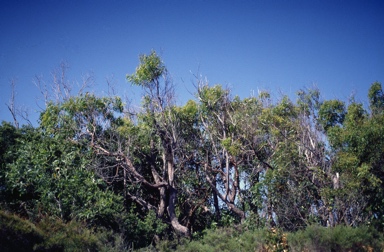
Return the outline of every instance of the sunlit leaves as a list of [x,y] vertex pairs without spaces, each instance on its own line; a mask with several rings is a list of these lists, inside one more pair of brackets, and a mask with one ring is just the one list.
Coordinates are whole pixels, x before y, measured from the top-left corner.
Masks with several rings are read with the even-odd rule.
[[325,102],[320,106],[319,115],[319,122],[320,124],[324,129],[326,131],[331,127],[333,127],[342,124],[344,120],[346,111],[345,112],[345,107],[344,102],[337,100],[331,100],[327,101],[323,101]]
[[166,70],[165,66],[160,57],[155,53],[157,52],[153,51],[148,55],[140,55],[139,59],[140,61],[139,65],[136,69],[135,73],[131,75],[127,75],[126,78],[128,81],[135,85],[145,87],[149,87],[155,80],[159,79]]
[[330,191],[330,195],[333,194],[338,210],[349,214],[348,221],[352,222],[369,218],[365,209],[376,209],[374,220],[384,215],[381,209],[383,200],[382,193],[383,174],[384,146],[384,134],[383,117],[379,112],[381,92],[381,85],[378,83],[373,83],[369,92],[369,97],[371,105],[371,115],[364,109],[363,105],[352,100],[347,109],[344,109],[341,102],[331,101],[328,103],[329,107],[323,107],[323,115],[321,118],[326,126],[328,139],[331,147],[333,148],[333,161],[332,170],[340,175],[340,192],[336,191]]
[[298,97],[297,104],[301,112],[305,114],[307,116],[317,117],[317,113],[322,103],[320,100],[320,91],[316,88],[311,88],[313,89],[301,90],[296,93]]
[[[318,89],[299,90],[296,103],[286,95],[273,102],[269,93],[261,92],[258,97],[246,97],[232,96],[232,91],[220,85],[212,86],[199,82],[196,98],[181,106],[175,105],[173,91],[164,64],[154,50],[148,55],[140,55],[140,63],[133,75],[127,75],[127,80],[143,88],[143,110],[125,114],[123,101],[118,97],[100,97],[87,93],[55,103],[50,103],[40,117],[40,127],[33,129],[22,128],[18,131],[12,125],[2,124],[0,131],[1,155],[0,192],[10,208],[35,217],[39,211],[65,220],[80,219],[92,224],[101,223],[118,226],[116,218],[122,218],[126,235],[145,236],[145,242],[151,241],[153,235],[167,231],[172,223],[174,229],[200,231],[212,224],[212,218],[220,225],[229,225],[252,216],[262,225],[267,222],[288,230],[295,230],[315,222],[332,226],[337,224],[358,225],[368,219],[384,219],[384,138],[383,93],[381,84],[374,82],[369,91],[370,111],[353,99],[346,103],[340,100],[321,100]],[[135,230],[125,230],[131,225]]]
[[377,82],[376,82],[372,84],[369,90],[368,95],[371,110],[374,115],[382,113],[384,110],[384,94],[383,92],[381,83]]
[[53,103],[48,104],[47,109],[40,115],[41,126],[48,134],[52,134],[56,137],[77,138],[87,131],[96,132],[111,126],[111,123],[119,124],[120,120],[118,117],[123,111],[123,103],[120,97],[105,97],[99,98],[92,94],[87,93],[84,95],[73,97],[62,103],[55,104]]
[[237,140],[234,141],[230,138],[226,138],[222,140],[221,143],[223,146],[231,155],[236,156],[240,154],[241,152],[241,145],[239,141]]
[[227,101],[228,95],[228,90],[223,89],[221,85],[216,85],[212,87],[206,86],[201,87],[198,92],[199,99],[202,104],[206,110],[214,110],[218,112],[219,110],[223,109],[223,104]]

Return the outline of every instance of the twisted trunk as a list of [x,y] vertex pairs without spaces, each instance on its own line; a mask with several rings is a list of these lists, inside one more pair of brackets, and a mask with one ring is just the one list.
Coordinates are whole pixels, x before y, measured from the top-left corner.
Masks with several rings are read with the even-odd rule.
[[168,187],[169,197],[168,204],[168,208],[167,208],[172,227],[179,233],[180,233],[185,236],[189,237],[190,235],[189,229],[187,227],[180,224],[177,217],[175,213],[175,206],[177,202],[177,191],[174,187],[174,168],[173,157],[172,152],[170,146],[167,146],[165,155],[164,155],[167,167],[168,177],[169,189]]

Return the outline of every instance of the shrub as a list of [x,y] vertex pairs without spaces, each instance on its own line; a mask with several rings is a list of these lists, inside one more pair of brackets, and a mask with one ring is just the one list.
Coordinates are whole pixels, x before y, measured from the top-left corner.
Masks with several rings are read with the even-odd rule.
[[229,228],[223,228],[207,230],[204,236],[198,240],[194,240],[178,246],[176,250],[179,251],[186,251],[190,252],[205,251],[209,252],[224,251],[258,251],[262,249],[266,245],[267,241],[267,230],[262,229],[253,231],[244,231],[238,230],[234,227]]
[[0,242],[3,251],[32,251],[36,249],[36,245],[40,244],[44,239],[44,233],[40,230],[33,224],[28,221],[24,220],[17,216],[12,214],[9,214],[3,211],[0,211]]
[[39,245],[38,248],[43,250],[66,251],[97,251],[100,245],[94,233],[79,222],[72,221],[68,223],[64,223],[60,220],[55,218],[44,218],[38,225],[41,230],[46,234],[44,242]]
[[96,231],[88,228],[83,224],[79,222],[73,221],[65,223],[56,218],[43,218],[39,223],[34,224],[28,220],[24,220],[17,216],[0,210],[0,242],[2,251],[122,251],[125,246],[120,236],[102,230]]
[[368,227],[362,227],[356,228],[340,225],[333,228],[327,228],[316,225],[312,225],[303,230],[288,234],[288,244],[291,251],[382,251],[384,244],[383,235]]

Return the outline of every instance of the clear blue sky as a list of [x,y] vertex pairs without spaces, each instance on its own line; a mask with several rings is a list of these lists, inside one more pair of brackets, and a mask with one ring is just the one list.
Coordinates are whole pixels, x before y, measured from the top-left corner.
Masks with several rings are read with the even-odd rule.
[[51,78],[51,72],[64,60],[70,65],[68,77],[71,81],[80,80],[82,74],[93,72],[96,84],[91,90],[100,95],[107,92],[106,78],[113,76],[119,95],[131,97],[138,106],[141,93],[125,81],[125,74],[133,73],[138,63],[138,55],[155,50],[161,55],[176,84],[179,105],[194,97],[193,74],[202,74],[213,84],[219,83],[231,88],[234,95],[245,97],[258,90],[268,90],[277,95],[281,92],[293,98],[296,90],[316,84],[325,99],[339,98],[345,100],[354,92],[358,100],[365,102],[368,88],[373,81],[384,82],[384,1],[343,1],[339,0],[325,1],[307,0],[303,1],[275,0],[247,1],[169,0],[119,1],[115,0],[93,1],[57,0],[35,1],[0,0],[0,120],[12,121],[5,104],[10,98],[10,79],[16,79],[16,102],[18,107],[28,107],[31,121],[37,122],[39,108],[35,101],[41,96],[33,83],[34,76],[40,74],[49,85]]

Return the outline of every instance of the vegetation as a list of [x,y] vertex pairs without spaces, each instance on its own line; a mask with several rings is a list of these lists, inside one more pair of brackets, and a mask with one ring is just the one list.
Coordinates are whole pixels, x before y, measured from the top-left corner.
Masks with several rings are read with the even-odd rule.
[[[202,80],[196,80],[196,99],[188,101],[182,106],[176,105],[173,86],[165,65],[153,50],[149,55],[141,55],[135,73],[126,75],[127,81],[142,88],[144,93],[141,110],[135,111],[125,105],[119,96],[98,97],[82,90],[78,95],[56,94],[57,100],[47,100],[37,127],[26,125],[20,127],[18,122],[2,122],[0,129],[0,244],[7,244],[4,250],[47,251],[124,251],[128,250],[157,251],[376,251],[384,250],[384,113],[384,94],[380,82],[372,83],[368,93],[369,108],[354,100],[322,100],[318,89],[298,90],[296,102],[286,96],[274,101],[268,92],[262,92],[256,97],[239,98],[220,85],[211,86]],[[55,90],[71,90],[66,86]]]

